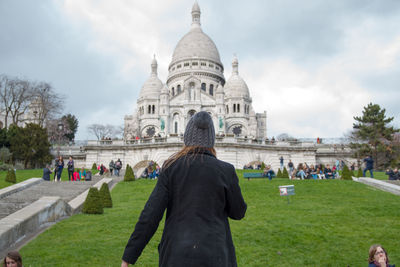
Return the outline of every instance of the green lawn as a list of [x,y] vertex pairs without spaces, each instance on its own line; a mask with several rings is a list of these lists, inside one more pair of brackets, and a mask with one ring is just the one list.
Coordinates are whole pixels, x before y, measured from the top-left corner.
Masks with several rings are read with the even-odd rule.
[[[291,181],[284,179],[275,179],[271,181],[264,179],[255,179],[248,181],[242,178],[242,171],[238,171],[242,191],[248,206],[246,216],[243,220],[230,222],[237,254],[238,266],[365,266],[369,245],[381,242],[388,251],[392,263],[400,264],[399,244],[400,220],[399,197],[352,181],[332,180],[319,180]],[[27,245],[21,251],[26,266],[120,266],[120,260],[123,250],[141,211],[155,183],[147,179],[128,183],[122,182],[116,186],[112,192],[114,208],[105,210],[104,215],[90,215],[78,214],[56,224]],[[136,266],[158,266],[157,246],[160,240],[163,227],[163,222],[139,259]],[[295,184],[296,195],[291,198],[291,203],[287,205],[287,198],[279,196],[278,185]]]
[[[43,174],[43,169],[28,169],[26,170],[17,170],[16,173],[17,183],[24,181],[31,178],[41,178]],[[12,183],[6,182],[5,180],[7,173],[7,171],[0,171],[0,189],[9,186],[14,184]],[[61,180],[64,181],[68,181],[68,171],[64,168],[61,176]],[[51,179],[53,179],[54,175],[54,174],[55,173],[51,174]],[[97,171],[93,172],[97,174]]]

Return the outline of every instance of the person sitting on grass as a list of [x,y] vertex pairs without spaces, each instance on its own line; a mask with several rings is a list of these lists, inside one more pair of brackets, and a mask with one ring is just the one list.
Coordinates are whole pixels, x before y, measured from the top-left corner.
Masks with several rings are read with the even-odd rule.
[[80,178],[79,173],[77,168],[73,173],[73,181],[77,181],[81,179]]
[[314,166],[315,165],[311,165],[309,171],[309,173],[314,180],[318,179],[317,170]]
[[324,174],[326,179],[334,179],[334,173],[330,167],[330,166],[331,165],[327,164],[324,170]]
[[46,164],[46,166],[43,170],[43,174],[42,179],[48,181],[50,181],[50,175],[52,172],[50,169],[50,168],[49,164]]
[[386,170],[386,175],[388,175],[388,179],[391,180],[398,180],[400,179],[400,175],[397,168],[393,169],[395,170],[389,169]]
[[299,164],[297,169],[298,169],[296,176],[297,178],[298,176],[301,180],[305,180],[303,179],[307,176],[305,171],[306,167],[306,166],[300,163],[301,164]]
[[81,180],[85,180],[86,176],[86,171],[83,166],[79,172],[80,181]]
[[266,166],[265,170],[264,168],[263,176],[266,177],[270,180],[272,180],[273,177],[275,177],[275,173],[274,172],[271,168],[271,165],[267,165],[269,166]]
[[325,176],[323,172],[320,168],[321,167],[317,167],[317,170],[316,171],[318,179],[325,179]]
[[368,267],[395,267],[395,265],[390,265],[389,263],[389,259],[386,251],[381,245],[377,244],[376,245],[372,245],[369,250],[369,254],[368,261],[369,264]]
[[3,263],[4,267],[22,267],[22,258],[19,252],[15,251],[9,251],[4,259]]

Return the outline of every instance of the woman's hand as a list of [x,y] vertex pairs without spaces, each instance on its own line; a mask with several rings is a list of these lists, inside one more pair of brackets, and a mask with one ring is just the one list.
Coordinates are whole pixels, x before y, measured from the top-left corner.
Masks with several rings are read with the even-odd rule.
[[121,266],[122,267],[128,267],[129,263],[128,263],[124,261],[122,261]]

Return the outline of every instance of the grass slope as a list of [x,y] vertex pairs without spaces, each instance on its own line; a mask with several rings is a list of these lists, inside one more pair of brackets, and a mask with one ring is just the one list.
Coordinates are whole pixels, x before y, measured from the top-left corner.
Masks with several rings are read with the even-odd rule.
[[[399,243],[400,222],[399,197],[352,181],[330,180],[290,181],[286,179],[256,179],[248,181],[242,178],[242,171],[238,171],[242,191],[248,206],[246,217],[240,221],[230,221],[232,233],[237,253],[238,266],[365,266],[369,247],[372,243],[382,243],[388,251],[392,263],[400,264]],[[25,266],[120,266],[120,261],[124,248],[145,203],[155,184],[154,181],[140,180],[134,183],[120,182],[112,192],[114,208],[105,210],[104,215],[89,215],[79,214],[58,223],[46,231],[21,250]],[[136,266],[158,266],[158,257],[157,246],[161,238],[163,221],[160,227],[145,249]],[[294,184],[296,193],[288,205],[286,198],[279,196],[278,185]]]

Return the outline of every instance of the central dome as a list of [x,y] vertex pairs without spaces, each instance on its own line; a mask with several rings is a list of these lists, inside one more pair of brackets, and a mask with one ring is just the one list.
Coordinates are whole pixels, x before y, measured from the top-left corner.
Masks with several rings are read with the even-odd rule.
[[192,28],[190,32],[185,35],[178,43],[174,51],[171,64],[183,59],[199,58],[200,59],[207,59],[215,62],[221,64],[220,57],[218,50],[216,46],[209,36],[208,36],[199,28]]
[[178,43],[174,51],[172,58],[171,65],[181,60],[186,59],[206,59],[222,65],[217,47],[210,37],[203,32],[200,25],[200,9],[196,1],[192,9],[192,25],[191,29]]

